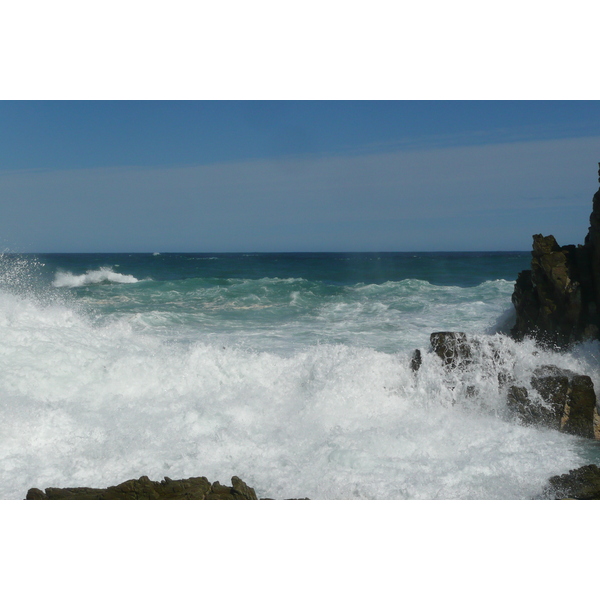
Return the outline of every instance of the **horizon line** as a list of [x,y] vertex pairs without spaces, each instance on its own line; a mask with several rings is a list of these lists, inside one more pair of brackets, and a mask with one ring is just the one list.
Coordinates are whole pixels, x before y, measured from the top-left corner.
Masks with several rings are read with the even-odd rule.
[[41,251],[29,252],[7,251],[0,252],[0,256],[9,254],[20,255],[51,254],[147,254],[154,255],[177,254],[227,254],[231,255],[236,254],[256,255],[261,254],[378,254],[416,254],[455,253],[510,253],[531,252],[531,249],[519,250],[384,250],[380,251],[374,250],[329,250],[323,251],[317,250],[254,251],[250,250],[238,251],[189,251],[185,250],[177,251],[141,251],[135,250],[129,251],[125,250],[119,251]]

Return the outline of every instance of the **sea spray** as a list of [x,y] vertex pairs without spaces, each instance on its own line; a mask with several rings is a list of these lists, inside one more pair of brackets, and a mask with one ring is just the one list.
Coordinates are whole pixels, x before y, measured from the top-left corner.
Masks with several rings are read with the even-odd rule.
[[[417,280],[339,285],[299,277],[227,278],[189,278],[164,280],[124,267],[139,282],[94,283],[76,288],[51,288],[57,269],[39,282],[37,295],[0,289],[0,331],[2,368],[0,372],[0,498],[22,498],[29,487],[68,486],[105,486],[144,474],[155,480],[202,475],[226,481],[236,473],[256,489],[259,496],[329,498],[532,498],[540,493],[548,477],[587,463],[596,450],[594,443],[554,431],[518,425],[506,410],[506,398],[497,374],[510,371],[525,385],[536,366],[549,363],[591,375],[598,390],[597,346],[589,345],[566,355],[541,350],[529,342],[517,344],[505,336],[483,334],[510,302],[510,282],[492,279],[472,287],[440,286]],[[428,348],[428,334],[453,322],[456,312],[473,317],[468,323],[481,349],[468,369],[447,370]],[[422,348],[423,362],[416,375],[409,367],[413,348]],[[56,295],[51,303],[37,300],[49,289]]]

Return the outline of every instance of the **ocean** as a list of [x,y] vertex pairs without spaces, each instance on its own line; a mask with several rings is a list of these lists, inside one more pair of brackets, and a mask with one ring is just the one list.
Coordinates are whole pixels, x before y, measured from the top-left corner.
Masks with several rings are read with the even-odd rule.
[[[518,272],[529,267],[530,252],[430,253],[291,253],[183,254],[158,252],[141,254],[5,254],[0,257],[0,499],[23,499],[29,487],[104,487],[144,475],[156,480],[204,476],[228,485],[234,474],[255,488],[258,497],[329,499],[524,499],[539,498],[549,477],[600,459],[599,443],[541,428],[520,426],[506,408],[505,392],[498,387],[499,368],[512,370],[519,384],[528,386],[532,371],[542,364],[553,364],[592,376],[596,390],[600,390],[599,344],[583,343],[565,354],[541,349],[529,341],[518,344],[505,335],[514,316],[510,299]],[[468,370],[447,372],[429,348],[429,335],[436,331],[463,331],[481,341],[481,352]],[[415,374],[409,366],[414,349],[421,349],[424,363]]]

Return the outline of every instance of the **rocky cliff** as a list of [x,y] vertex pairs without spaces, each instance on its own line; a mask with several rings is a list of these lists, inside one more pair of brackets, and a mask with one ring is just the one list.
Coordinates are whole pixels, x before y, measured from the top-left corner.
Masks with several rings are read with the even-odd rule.
[[512,298],[516,311],[516,323],[510,333],[517,341],[531,336],[543,344],[562,348],[587,339],[600,339],[600,188],[594,196],[589,231],[583,245],[560,246],[552,235],[545,236],[538,234],[533,236],[531,269],[519,273]]

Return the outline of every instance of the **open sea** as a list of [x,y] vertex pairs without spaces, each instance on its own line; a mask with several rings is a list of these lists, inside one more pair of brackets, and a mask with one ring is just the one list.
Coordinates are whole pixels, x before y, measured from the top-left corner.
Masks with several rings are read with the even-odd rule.
[[[78,254],[0,255],[0,499],[23,499],[29,487],[104,487],[144,475],[156,480],[204,476],[228,485],[235,474],[254,487],[259,497],[329,499],[525,499],[539,497],[548,478],[591,462],[600,463],[599,443],[540,428],[519,426],[506,409],[505,393],[497,387],[499,369],[514,371],[518,384],[528,386],[533,369],[550,363],[589,375],[600,390],[599,344],[586,343],[565,354],[540,350],[530,342],[517,344],[504,335],[513,318],[511,295],[518,272],[529,267],[530,252],[487,253]],[[469,370],[447,373],[436,356],[428,352],[432,331],[464,331],[481,339],[481,353]],[[414,349],[423,351],[423,363],[416,375],[409,367]]]

